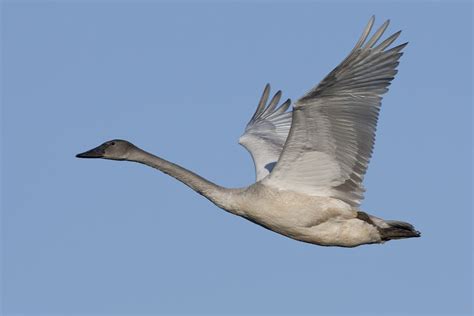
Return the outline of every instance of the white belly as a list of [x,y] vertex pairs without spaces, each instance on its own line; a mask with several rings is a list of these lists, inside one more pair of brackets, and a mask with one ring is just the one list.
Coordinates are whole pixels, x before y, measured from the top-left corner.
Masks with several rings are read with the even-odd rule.
[[325,246],[340,246],[351,247],[367,243],[381,242],[380,236],[376,227],[356,218],[358,212],[343,201],[329,197],[314,197],[288,191],[276,191],[258,183],[245,192],[245,199],[242,200],[236,213],[271,230],[294,239]]

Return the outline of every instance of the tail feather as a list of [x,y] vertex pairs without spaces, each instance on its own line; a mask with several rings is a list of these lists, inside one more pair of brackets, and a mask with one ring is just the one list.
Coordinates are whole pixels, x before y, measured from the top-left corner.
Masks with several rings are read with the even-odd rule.
[[385,220],[385,221],[389,226],[398,228],[403,229],[410,230],[414,230],[414,226],[409,223],[400,221],[390,220]]
[[380,234],[383,241],[386,241],[394,239],[400,239],[407,238],[420,237],[421,233],[414,228],[414,226],[406,222],[390,220],[384,220],[380,218],[374,216],[358,210],[357,214],[357,218],[366,222],[376,227]]
[[385,222],[389,227],[379,228],[379,231],[383,240],[385,241],[393,239],[400,239],[407,238],[420,237],[421,235],[420,231],[415,230],[414,226],[406,222],[398,221],[386,220]]

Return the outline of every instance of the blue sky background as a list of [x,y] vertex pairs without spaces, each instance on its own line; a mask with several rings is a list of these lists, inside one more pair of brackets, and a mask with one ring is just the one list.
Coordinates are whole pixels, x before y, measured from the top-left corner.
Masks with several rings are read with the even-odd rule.
[[[472,6],[471,2],[277,2],[202,3],[79,1],[72,2],[2,1],[2,91],[2,254],[1,307],[4,315],[205,314],[323,314],[466,315],[472,313]],[[410,221],[423,233],[422,238],[348,249],[320,247],[291,240],[222,211],[177,181],[142,165],[112,161],[75,159],[74,155],[110,139],[121,138],[182,165],[224,186],[238,187],[250,184],[255,177],[251,157],[236,143],[254,109],[266,82],[295,100],[320,80],[349,53],[371,15],[376,14],[378,26],[387,18],[393,20],[387,34],[403,29],[399,43],[409,41],[397,75],[383,103],[375,151],[365,182],[368,191],[362,209],[381,217]]]

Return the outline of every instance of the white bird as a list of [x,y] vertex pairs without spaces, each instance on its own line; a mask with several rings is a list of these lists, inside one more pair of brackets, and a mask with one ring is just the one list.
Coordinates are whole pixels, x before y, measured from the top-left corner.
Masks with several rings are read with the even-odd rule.
[[396,68],[406,43],[389,49],[390,45],[399,37],[400,31],[378,43],[388,25],[388,20],[369,38],[374,21],[373,16],[352,51],[324,80],[296,102],[291,112],[287,111],[291,103],[290,99],[278,106],[282,91],[277,92],[268,104],[270,85],[266,86],[257,108],[239,141],[250,153],[254,161],[257,181],[248,187],[233,189],[224,188],[213,183],[184,168],[153,155],[124,140],[112,140],[76,156],[82,158],[98,158],[133,161],[153,167],[179,180],[224,210],[247,219],[273,231],[293,239],[323,246],[353,247],[364,244],[382,243],[388,240],[421,236],[413,226],[405,222],[386,220],[362,212],[359,208],[364,192],[363,181],[373,149],[377,121],[382,97],[397,72]]

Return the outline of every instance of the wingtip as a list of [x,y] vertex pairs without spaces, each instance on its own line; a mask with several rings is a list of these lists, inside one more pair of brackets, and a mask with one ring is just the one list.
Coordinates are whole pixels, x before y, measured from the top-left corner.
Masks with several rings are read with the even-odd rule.
[[290,106],[291,104],[291,100],[289,97],[286,101],[281,104],[279,108],[280,112],[279,112],[280,114],[286,112]]
[[409,43],[408,41],[406,42],[405,42],[393,48],[391,48],[399,52],[406,47]]
[[364,49],[369,48],[373,48],[382,36],[388,27],[390,20],[386,20],[375,32],[365,44],[364,47]]
[[372,15],[368,22],[366,27],[367,29],[371,29],[373,26],[375,22],[375,15]]
[[401,30],[397,31],[399,32],[396,32],[390,36],[381,43],[376,46],[375,49],[375,50],[379,51],[383,51],[384,50],[388,47],[395,41],[397,40],[401,33]]

